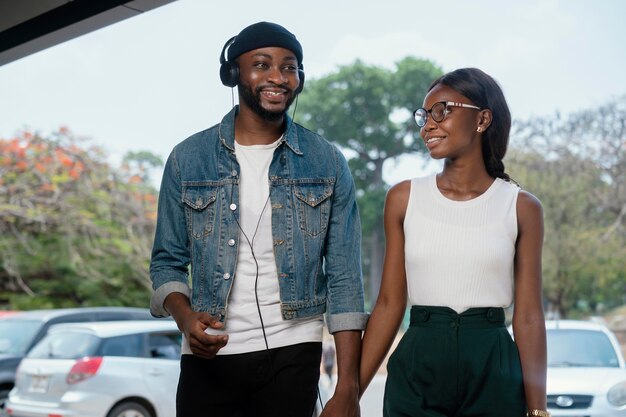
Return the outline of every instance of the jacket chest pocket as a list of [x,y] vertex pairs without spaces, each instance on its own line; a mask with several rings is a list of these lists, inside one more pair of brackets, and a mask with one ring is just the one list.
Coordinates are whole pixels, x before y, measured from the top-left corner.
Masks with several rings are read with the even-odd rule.
[[211,186],[188,186],[183,188],[182,200],[185,205],[185,209],[187,220],[188,228],[192,237],[196,239],[199,239],[212,233],[214,225],[216,206],[215,201],[217,200],[218,188]]
[[299,184],[294,187],[294,194],[296,198],[296,202],[298,221],[300,228],[306,233],[311,236],[317,236],[326,232],[329,219],[333,189],[331,185],[327,184]]

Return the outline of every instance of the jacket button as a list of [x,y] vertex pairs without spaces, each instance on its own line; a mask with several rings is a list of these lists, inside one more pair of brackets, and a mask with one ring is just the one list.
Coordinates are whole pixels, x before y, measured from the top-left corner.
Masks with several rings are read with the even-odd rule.
[[231,203],[229,207],[231,211],[235,211],[237,209],[237,205],[235,203]]
[[237,172],[236,170],[232,170],[231,172],[231,176],[235,177],[237,176]]
[[200,197],[198,197],[196,201],[196,205],[199,206],[201,206],[203,202],[203,199]]
[[234,246],[236,242],[235,241],[234,239],[229,239],[227,243],[228,245],[232,247],[233,246]]
[[224,279],[227,280],[231,278],[231,277],[230,273],[224,273],[223,276]]

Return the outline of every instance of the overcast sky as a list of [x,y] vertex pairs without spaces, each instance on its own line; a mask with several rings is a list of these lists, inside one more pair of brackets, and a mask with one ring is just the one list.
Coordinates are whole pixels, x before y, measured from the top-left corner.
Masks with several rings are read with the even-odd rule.
[[[251,23],[266,20],[281,24],[296,34],[303,46],[307,79],[320,77],[358,59],[389,68],[397,61],[409,55],[429,59],[446,71],[469,66],[479,67],[498,80],[506,95],[514,118],[522,119],[589,108],[626,93],[626,1],[620,0],[385,0],[320,0],[303,2],[239,0],[235,2],[200,0],[179,0],[170,4],[0,67],[0,138],[9,138],[24,128],[45,134],[64,126],[104,147],[115,162],[128,150],[150,150],[165,159],[175,144],[192,134],[215,124],[231,108],[231,90],[220,83],[218,58],[225,41]],[[385,179],[392,183],[415,175],[407,158],[404,163],[387,166]]]

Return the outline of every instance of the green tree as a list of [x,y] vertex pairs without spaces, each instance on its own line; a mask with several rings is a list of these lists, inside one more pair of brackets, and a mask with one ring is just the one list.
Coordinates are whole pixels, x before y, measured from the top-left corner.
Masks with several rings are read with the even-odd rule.
[[552,309],[556,310],[561,316],[600,314],[606,309],[623,304],[626,300],[626,97],[610,101],[599,108],[576,112],[565,118],[558,115],[515,124],[512,143],[514,148],[507,158],[509,170],[515,179],[541,199],[544,207],[545,228],[544,269],[544,293]]
[[412,119],[412,112],[423,103],[424,96],[431,82],[443,73],[430,61],[408,57],[396,63],[395,68],[391,70],[365,64],[358,60],[350,65],[340,67],[337,71],[319,79],[309,80],[299,101],[299,120],[306,126],[338,144],[348,154],[350,167],[355,180],[363,230],[363,264],[369,289],[368,293],[371,304],[376,300],[380,284],[384,251],[383,208],[387,185],[383,179],[383,167],[384,163],[407,153],[423,152],[425,148],[419,137],[419,131]]
[[156,190],[146,183],[142,173],[116,170],[107,163],[105,152],[77,139],[66,129],[62,129],[46,138],[26,132],[10,140],[0,140],[0,292],[5,300],[9,300],[12,309],[90,305],[124,305],[147,306],[151,287],[148,271],[149,257],[156,216]]
[[150,176],[155,168],[159,168],[163,166],[163,160],[158,156],[149,151],[128,151],[123,158],[121,170],[129,177],[136,175],[138,175],[143,183],[148,184],[150,180]]

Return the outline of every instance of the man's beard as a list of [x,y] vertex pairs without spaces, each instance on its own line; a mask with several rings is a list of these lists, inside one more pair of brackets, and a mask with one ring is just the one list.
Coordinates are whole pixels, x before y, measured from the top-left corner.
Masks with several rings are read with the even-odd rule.
[[284,110],[272,111],[263,108],[261,104],[260,91],[258,89],[255,95],[250,86],[240,82],[238,85],[238,89],[239,95],[243,101],[252,111],[263,119],[269,122],[273,122],[280,121],[284,116],[295,98],[295,96],[293,96],[287,101]]

